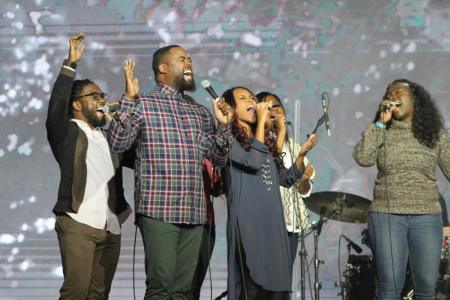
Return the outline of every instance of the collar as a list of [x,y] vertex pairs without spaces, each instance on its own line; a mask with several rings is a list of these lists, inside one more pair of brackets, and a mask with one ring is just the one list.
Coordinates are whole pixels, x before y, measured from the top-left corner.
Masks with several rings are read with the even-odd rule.
[[393,119],[390,127],[392,128],[399,129],[411,129],[412,127],[412,122],[411,124],[403,122],[396,120]]
[[70,120],[73,121],[81,128],[90,132],[101,132],[102,128],[100,127],[96,127],[92,128],[88,123],[82,120],[73,118],[73,119]]
[[165,84],[161,83],[158,82],[156,87],[155,90],[163,94],[174,95],[178,95],[182,97],[183,97],[183,93],[174,89],[171,87]]

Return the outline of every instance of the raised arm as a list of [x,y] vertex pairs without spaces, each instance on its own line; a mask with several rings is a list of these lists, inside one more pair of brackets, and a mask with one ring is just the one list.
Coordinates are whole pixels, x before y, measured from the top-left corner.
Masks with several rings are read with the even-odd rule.
[[124,97],[119,102],[120,108],[113,117],[108,130],[108,140],[112,152],[117,153],[121,153],[131,148],[139,135],[141,128],[143,119],[142,116],[142,106],[140,100],[136,99],[139,92],[139,83],[138,79],[134,77],[135,63],[132,59],[127,59],[124,63],[124,71],[126,87]]
[[81,58],[85,48],[85,45],[81,42],[87,37],[81,33],[69,39],[69,52],[68,57],[64,62],[59,74],[53,86],[49,103],[48,112],[46,121],[47,137],[52,149],[53,153],[57,155],[56,149],[62,142],[66,136],[68,125],[70,118],[70,109],[69,105],[72,88],[76,73],[76,64]]

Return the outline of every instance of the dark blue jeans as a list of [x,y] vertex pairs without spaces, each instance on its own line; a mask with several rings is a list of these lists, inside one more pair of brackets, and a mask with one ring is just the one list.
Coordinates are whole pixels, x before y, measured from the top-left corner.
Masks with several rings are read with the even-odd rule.
[[378,299],[382,300],[387,299],[399,299],[405,278],[406,266],[409,257],[410,264],[414,288],[415,300],[421,300],[426,299],[431,300],[435,299],[435,291],[439,268],[443,225],[441,214],[409,215],[405,215],[378,213],[370,213],[368,222],[369,236],[376,264],[378,276]]

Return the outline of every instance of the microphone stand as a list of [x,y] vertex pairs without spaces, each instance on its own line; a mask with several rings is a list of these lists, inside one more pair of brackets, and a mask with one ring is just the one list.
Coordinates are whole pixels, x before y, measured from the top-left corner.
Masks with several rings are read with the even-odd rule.
[[[316,229],[313,229],[305,235],[305,230],[302,229],[300,233],[300,249],[298,253],[300,257],[300,282],[301,300],[305,300],[306,288],[305,279],[307,260],[307,253],[305,243],[305,239],[308,235],[314,231],[314,246],[315,268],[315,285],[314,287],[316,300],[319,300],[319,290],[321,287],[319,280],[319,264],[324,262],[318,260],[318,237],[321,231],[322,225],[328,221],[321,218],[318,225]],[[327,117],[327,113],[324,113],[318,120],[314,129],[311,134],[315,134],[319,127],[326,121]],[[337,211],[333,211],[329,218],[334,215]],[[306,136],[310,137],[310,133]],[[320,216],[323,217],[323,215]]]
[[304,228],[300,232],[300,249],[298,253],[300,257],[300,282],[301,300],[305,300],[306,286],[305,282],[305,278],[307,259],[307,254],[305,244],[305,237],[306,237]]
[[[311,134],[315,134],[319,127],[326,121],[327,115],[325,112],[318,120],[314,129]],[[309,135],[308,136],[309,138]]]
[[325,262],[323,260],[319,260],[318,252],[318,248],[319,238],[323,224],[324,224],[331,218],[340,211],[335,209],[331,213],[328,217],[321,215],[321,219],[317,224],[317,226],[312,226],[312,231],[309,233],[314,232],[314,265],[315,277],[314,288],[315,294],[314,299],[316,300],[320,300],[320,295],[321,283],[319,277],[319,270],[320,264],[322,264]]

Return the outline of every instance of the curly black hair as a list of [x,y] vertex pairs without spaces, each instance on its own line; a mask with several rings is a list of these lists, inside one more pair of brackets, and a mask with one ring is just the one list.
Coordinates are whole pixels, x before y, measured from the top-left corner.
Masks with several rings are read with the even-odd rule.
[[[386,98],[390,87],[397,83],[404,83],[408,85],[413,96],[414,110],[412,124],[412,129],[414,137],[422,144],[430,148],[434,148],[439,139],[439,132],[444,129],[444,122],[441,113],[432,98],[429,92],[422,86],[416,83],[406,79],[397,79],[387,86],[384,96]],[[379,117],[379,111],[376,116],[377,121]]]
[[[265,129],[265,135],[264,143],[268,148],[270,152],[274,158],[278,171],[281,171],[285,169],[283,162],[282,154],[278,150],[276,142],[276,137],[269,129]],[[250,137],[244,129],[239,123],[235,113],[231,123],[232,133],[243,148],[247,151],[249,150],[251,144]],[[236,86],[225,91],[222,96],[227,104],[234,109],[236,108],[236,100],[233,93],[236,89],[240,88],[251,92],[250,90],[244,87],[240,86]],[[252,128],[253,131],[255,131],[256,123]]]

